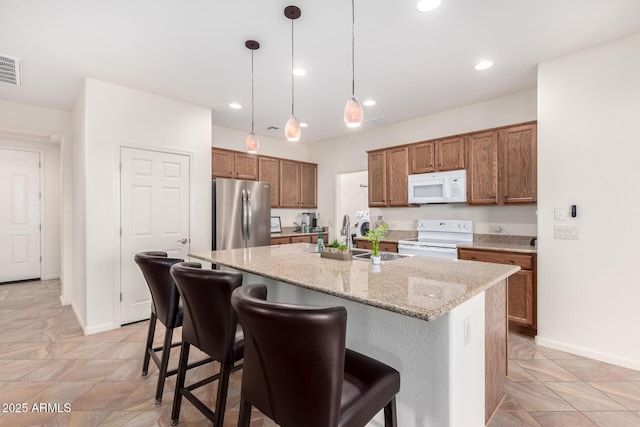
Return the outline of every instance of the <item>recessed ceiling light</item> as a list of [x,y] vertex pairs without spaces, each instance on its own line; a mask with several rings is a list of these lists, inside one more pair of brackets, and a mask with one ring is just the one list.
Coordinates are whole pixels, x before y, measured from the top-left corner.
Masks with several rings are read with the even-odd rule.
[[305,122],[300,122],[299,125],[300,127],[304,128],[308,127],[308,124]]
[[230,103],[229,106],[230,108],[235,109],[241,109],[242,107],[243,106],[237,103]]
[[373,106],[377,103],[375,101],[371,99],[368,99],[363,102],[364,107],[365,106]]
[[422,0],[417,3],[417,7],[418,11],[423,12],[430,12],[434,10],[440,6],[441,2],[441,0]]
[[295,68],[292,70],[292,74],[295,76],[303,76],[306,74],[306,70],[301,68]]
[[474,66],[475,71],[476,70],[485,70],[493,66],[493,62],[487,60],[484,60],[479,62]]

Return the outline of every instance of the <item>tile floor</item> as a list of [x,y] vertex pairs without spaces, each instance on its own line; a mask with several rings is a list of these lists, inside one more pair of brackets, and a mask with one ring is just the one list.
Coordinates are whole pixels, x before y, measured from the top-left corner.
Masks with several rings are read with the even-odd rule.
[[[158,370],[152,363],[147,377],[141,377],[140,372],[147,322],[129,325],[119,329],[84,337],[70,306],[61,307],[59,303],[60,285],[57,280],[0,285],[0,405],[0,426],[22,427],[31,426],[169,426],[174,378],[168,378],[161,406],[153,403]],[[640,372],[610,365],[538,346],[529,338],[511,334],[509,350],[510,362],[505,399],[490,422],[489,427],[518,426],[640,426]],[[234,426],[237,421],[241,372],[232,375],[224,426]],[[196,426],[207,425],[205,418],[183,399],[180,426]],[[215,367],[206,365],[189,372],[188,382],[211,375]],[[276,425],[254,410],[251,427],[272,427]],[[208,400],[213,408],[214,384],[197,392],[201,399]],[[27,403],[27,413],[17,413],[12,403]],[[50,404],[39,412],[33,410],[33,404]],[[177,365],[178,351],[173,351],[171,365]],[[160,326],[155,337],[160,345],[163,330]],[[204,356],[193,350],[191,359],[196,360]],[[65,412],[65,404],[70,405],[71,412]]]

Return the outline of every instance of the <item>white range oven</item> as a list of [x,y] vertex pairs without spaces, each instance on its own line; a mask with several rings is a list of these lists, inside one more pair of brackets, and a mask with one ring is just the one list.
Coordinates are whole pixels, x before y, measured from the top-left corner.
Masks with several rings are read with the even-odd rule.
[[403,254],[451,259],[457,259],[457,245],[461,243],[469,243],[473,241],[473,222],[464,220],[437,220],[426,219],[418,221],[418,238],[409,240],[400,240],[398,243],[398,253]]

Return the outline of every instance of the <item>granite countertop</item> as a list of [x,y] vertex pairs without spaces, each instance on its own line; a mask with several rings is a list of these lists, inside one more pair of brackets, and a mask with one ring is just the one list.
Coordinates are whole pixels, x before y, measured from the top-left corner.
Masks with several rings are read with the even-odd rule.
[[459,244],[458,248],[490,250],[536,254],[537,254],[537,247],[529,245],[531,241],[535,236],[500,235],[483,234],[475,234],[473,243],[467,243]]
[[305,251],[306,244],[290,244],[217,251],[212,251],[188,254],[190,257],[210,262],[320,292],[351,300],[423,320],[433,320],[447,313],[464,302],[518,271],[517,266],[459,260],[450,260],[420,257],[409,257],[375,266],[369,262],[357,260],[341,261],[320,257],[319,253]]

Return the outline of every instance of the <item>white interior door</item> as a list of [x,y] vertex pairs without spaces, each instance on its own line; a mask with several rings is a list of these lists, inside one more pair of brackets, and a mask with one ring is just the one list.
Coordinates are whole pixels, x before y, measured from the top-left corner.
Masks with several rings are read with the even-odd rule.
[[189,157],[185,155],[122,147],[121,152],[121,259],[121,324],[128,323],[149,318],[151,298],[145,281],[133,258],[135,253],[150,250],[159,250],[167,252],[169,257],[176,257],[185,259],[189,250],[190,186]]
[[41,275],[40,196],[40,154],[36,152],[5,149],[0,149],[0,282],[34,279],[39,279]]

